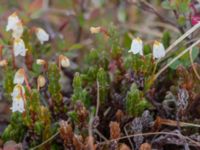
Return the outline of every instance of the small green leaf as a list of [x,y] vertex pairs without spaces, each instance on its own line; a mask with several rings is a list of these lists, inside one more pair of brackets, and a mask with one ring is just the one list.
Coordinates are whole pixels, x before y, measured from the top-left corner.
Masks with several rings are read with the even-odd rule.
[[186,21],[186,18],[183,16],[179,16],[178,20],[177,20],[179,25],[181,26],[185,25]]
[[168,31],[163,33],[162,42],[165,48],[169,47],[170,43],[170,38],[171,40],[170,33]]
[[[170,65],[170,68],[174,70],[176,70],[176,69],[181,63],[181,61],[177,60],[175,62]],[[173,58],[170,58],[170,60],[169,58],[167,62],[170,63],[168,62],[172,61]]]
[[82,48],[84,46],[82,44],[78,43],[79,44],[74,44],[68,49],[71,50],[77,50]]
[[144,53],[145,55],[151,53],[151,46],[149,45],[144,45]]

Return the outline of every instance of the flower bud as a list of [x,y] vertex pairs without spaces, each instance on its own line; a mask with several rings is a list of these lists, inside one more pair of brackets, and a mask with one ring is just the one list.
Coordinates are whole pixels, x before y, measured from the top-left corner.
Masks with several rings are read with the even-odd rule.
[[0,67],[8,66],[6,65],[8,64],[7,60],[4,59],[0,61]]
[[46,82],[46,80],[44,76],[40,75],[37,79],[37,82],[38,88],[41,88],[45,86]]
[[68,58],[66,56],[62,55],[60,55],[59,58],[60,65],[65,68],[69,67],[70,66],[70,62]]
[[101,27],[90,27],[90,31],[92,34],[96,34],[100,32],[101,31]]
[[41,65],[45,65],[46,63],[46,61],[42,59],[37,59],[36,62],[36,64]]
[[36,28],[36,35],[41,44],[42,44],[47,41],[49,40],[49,36],[47,32],[41,28]]
[[23,84],[25,79],[24,70],[22,67],[21,69],[19,69],[15,74],[14,79],[13,83],[14,81],[14,84]]

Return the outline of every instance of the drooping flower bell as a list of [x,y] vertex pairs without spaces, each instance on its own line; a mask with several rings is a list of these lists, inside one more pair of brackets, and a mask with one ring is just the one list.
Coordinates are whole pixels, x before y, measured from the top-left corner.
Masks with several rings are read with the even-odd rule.
[[18,70],[15,74],[13,83],[16,84],[23,84],[25,80],[25,73],[23,68],[22,68]]
[[13,28],[12,36],[14,39],[18,39],[21,38],[22,35],[24,30],[23,27],[22,22],[20,21],[16,23],[16,24]]
[[14,42],[14,48],[13,46],[14,51],[14,55],[16,56],[21,55],[21,56],[25,56],[26,54],[27,49],[25,47],[24,41],[23,40],[19,38],[20,39],[15,39]]
[[159,59],[163,57],[164,57],[166,52],[165,53],[165,49],[163,45],[163,44],[157,41],[155,41],[153,45],[153,58],[155,59]]
[[17,112],[17,111],[21,112],[21,113],[25,111],[24,104],[25,98],[24,94],[25,96],[25,91],[23,86],[21,84],[17,84],[14,88],[12,94],[11,94],[13,102],[12,101],[12,106],[11,108],[12,112]]
[[46,31],[41,28],[36,28],[35,32],[36,30],[36,35],[41,44],[42,44],[47,41],[49,40],[49,35]]
[[139,38],[134,38],[132,41],[130,50],[128,51],[131,52],[134,54],[140,54],[142,57],[143,53],[143,44],[142,40],[138,37]]
[[46,63],[46,61],[42,59],[37,59],[36,62],[36,64],[41,65],[45,65]]
[[12,97],[16,97],[20,95],[23,96],[25,93],[25,91],[24,87],[20,84],[16,84],[13,89],[13,92],[11,94]]
[[6,27],[6,31],[8,31],[13,30],[18,22],[20,22],[20,21],[19,17],[18,17],[16,12],[15,12],[8,17],[8,22]]
[[39,76],[37,79],[37,83],[38,89],[44,87],[46,83],[46,80],[44,76],[40,75]]
[[70,66],[70,62],[68,58],[66,56],[62,55],[60,55],[59,58],[59,62],[62,67],[66,68]]

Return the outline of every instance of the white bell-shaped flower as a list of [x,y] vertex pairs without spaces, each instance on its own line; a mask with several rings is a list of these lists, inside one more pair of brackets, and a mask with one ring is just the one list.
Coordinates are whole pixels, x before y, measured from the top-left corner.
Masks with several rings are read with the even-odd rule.
[[46,31],[41,28],[36,28],[36,35],[41,44],[42,44],[47,41],[49,40],[49,35]]
[[16,97],[20,95],[21,95],[21,96],[25,94],[25,90],[23,86],[20,84],[19,84],[15,85],[15,86],[12,93],[11,94],[12,97]]
[[66,56],[62,55],[59,56],[60,65],[65,68],[70,66],[70,62],[68,58]]
[[139,38],[134,38],[132,41],[131,45],[131,49],[128,51],[131,52],[134,54],[138,54],[143,55],[143,44],[142,40],[138,37]]
[[157,41],[155,41],[153,45],[153,58],[155,59],[159,59],[165,56],[166,52],[165,53],[165,49],[163,45],[163,44]]
[[20,39],[15,39],[14,42],[14,49],[13,47],[14,51],[14,55],[16,56],[21,55],[21,56],[25,56],[26,54],[27,49],[25,47],[24,41],[23,40],[19,38]]
[[15,74],[13,83],[16,84],[23,84],[25,80],[24,69],[22,69],[22,68],[18,70]]
[[13,97],[12,107],[11,108],[12,112],[17,112],[18,111],[22,113],[25,111],[24,104],[24,102],[23,97],[19,96],[15,97]]
[[20,20],[18,17],[16,12],[15,12],[8,17],[8,22],[6,27],[6,31],[8,31],[13,30],[17,23],[21,21]]
[[18,39],[22,36],[24,29],[23,30],[23,26],[20,20],[13,28],[12,37],[16,39]]

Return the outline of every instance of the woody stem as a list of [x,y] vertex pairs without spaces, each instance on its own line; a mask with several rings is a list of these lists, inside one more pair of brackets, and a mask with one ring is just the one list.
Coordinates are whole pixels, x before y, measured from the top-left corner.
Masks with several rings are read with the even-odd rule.
[[16,67],[16,63],[14,53],[14,51],[11,47],[11,51],[12,59],[13,69],[17,68]]
[[24,77],[25,83],[27,87],[27,88],[29,91],[30,92],[31,92],[31,88],[29,84],[27,76],[24,70]]
[[0,45],[0,61],[3,57],[2,56],[2,51],[3,47],[4,46]]

